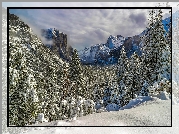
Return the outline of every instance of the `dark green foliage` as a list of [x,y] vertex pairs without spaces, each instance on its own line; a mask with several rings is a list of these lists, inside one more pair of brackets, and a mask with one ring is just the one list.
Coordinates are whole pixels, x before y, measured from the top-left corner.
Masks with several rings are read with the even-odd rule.
[[84,83],[82,72],[82,69],[79,57],[78,56],[77,50],[75,49],[72,56],[72,61],[70,63],[69,73],[69,77],[70,81],[74,84],[74,88],[76,88],[76,91],[77,95],[84,97],[85,91],[85,87],[83,87]]
[[[9,106],[9,112],[10,124],[13,125],[22,126],[33,123],[37,120],[37,116],[39,113],[43,113],[48,121],[67,119],[72,119],[73,117],[86,115],[94,112],[94,103],[99,103],[103,106],[114,103],[121,107],[127,105],[131,99],[135,99],[136,95],[148,96],[148,91],[147,87],[152,85],[154,82],[159,81],[164,77],[170,76],[171,54],[170,52],[171,48],[169,44],[165,39],[163,27],[161,21],[162,13],[160,9],[156,17],[154,10],[150,11],[150,21],[147,34],[143,38],[144,43],[143,52],[140,58],[135,52],[130,58],[127,58],[124,46],[122,47],[117,65],[103,66],[105,67],[81,65],[77,50],[73,51],[72,60],[68,63],[63,61],[54,53],[44,46],[37,36],[33,34],[28,26],[23,23],[14,15],[10,15],[10,37],[9,50],[10,54],[9,61]],[[21,29],[20,31],[16,32],[17,27]],[[23,39],[27,36],[28,40]],[[22,24],[24,28],[20,28]],[[19,40],[15,38],[16,36]]]

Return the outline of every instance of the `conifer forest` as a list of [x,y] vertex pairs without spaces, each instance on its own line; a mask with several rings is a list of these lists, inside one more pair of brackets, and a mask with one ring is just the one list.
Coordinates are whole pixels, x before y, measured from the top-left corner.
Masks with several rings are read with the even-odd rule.
[[44,45],[41,39],[35,34],[34,34],[32,29],[16,15],[9,13],[8,18],[9,24],[8,65],[9,72],[8,93],[8,104],[9,109],[8,114],[10,126],[25,126],[39,123],[56,121],[59,120],[75,120],[81,117],[99,113],[102,109],[107,112],[110,111],[118,111],[132,100],[140,96],[151,96],[155,97],[164,94],[171,96],[171,24],[171,19],[168,25],[168,33],[164,28],[162,21],[163,14],[161,9],[153,9],[149,11],[148,26],[140,39],[143,45],[140,49],[140,53],[136,52],[131,52],[131,55],[127,55],[128,51],[126,47],[123,44],[118,51],[118,56],[115,64],[101,65],[83,64],[80,59],[79,52],[75,49],[70,48],[66,51],[66,55],[61,56],[51,49]]

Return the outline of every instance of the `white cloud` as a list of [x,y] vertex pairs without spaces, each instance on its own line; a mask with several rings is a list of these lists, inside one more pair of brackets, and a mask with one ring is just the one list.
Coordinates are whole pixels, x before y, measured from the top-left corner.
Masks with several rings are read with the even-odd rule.
[[[148,9],[89,9],[73,9],[47,10],[43,9],[35,10],[22,10],[14,11],[25,23],[29,24],[35,32],[39,34],[38,31],[42,28],[55,28],[62,32],[66,33],[70,39],[68,43],[78,49],[85,48],[82,46],[89,46],[92,44],[105,43],[110,34],[115,36],[119,34],[125,37],[129,36],[133,36],[141,33],[145,29],[147,25]],[[51,2],[52,3],[43,2],[39,2],[33,3],[28,3],[28,6],[48,6],[52,7],[53,6],[57,7],[58,6],[62,7],[66,6],[70,7],[71,6],[77,6],[82,7],[89,6],[87,7],[94,6],[104,7],[109,6],[122,7],[126,6],[129,7],[145,7],[154,6],[158,5],[158,2],[117,2],[66,2],[61,2],[57,3]],[[27,6],[27,3],[19,2],[18,6]],[[9,5],[12,6],[12,5],[16,6],[18,5],[15,3],[10,2]],[[4,2],[4,6],[9,4],[5,3]],[[165,12],[164,12],[167,17],[166,10]]]

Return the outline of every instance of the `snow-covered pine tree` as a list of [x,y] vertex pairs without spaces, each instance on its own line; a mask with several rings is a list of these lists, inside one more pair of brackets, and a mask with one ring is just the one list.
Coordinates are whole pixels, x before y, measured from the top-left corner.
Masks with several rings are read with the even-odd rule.
[[71,82],[73,81],[70,81],[69,67],[67,63],[64,62],[63,67],[63,69],[60,80],[60,91],[61,97],[60,95],[60,100],[64,99],[69,96],[75,96],[76,94],[76,89],[77,85],[74,83]]
[[148,88],[148,84],[145,80],[142,87],[142,88],[140,92],[139,96],[148,96],[149,94]]
[[163,51],[166,50],[167,52],[169,49],[167,50],[167,42],[165,36],[165,31],[163,27],[162,20],[162,12],[160,8],[157,15],[156,11],[152,10],[149,15],[150,15],[149,22],[150,20],[147,34],[145,36],[145,44],[144,42],[145,48],[144,46],[145,59],[144,59],[147,64],[146,68],[148,80],[149,85],[153,85],[154,82],[159,82],[162,78],[163,72],[161,71],[165,68],[162,67],[166,66],[164,61],[169,61],[167,60],[162,59],[163,56],[161,56],[167,53]]
[[28,108],[26,110],[30,112],[31,116],[31,119],[30,119],[28,124],[32,124],[35,123],[35,122],[37,118],[37,116],[39,112],[39,108],[40,104],[39,103],[38,92],[36,80],[34,76],[34,72],[33,71],[29,71],[28,74],[29,74],[28,79],[29,90],[27,90],[26,95],[26,103],[28,104]]
[[82,72],[82,68],[80,62],[80,58],[79,60],[78,54],[76,49],[75,48],[72,56],[72,61],[70,62],[69,75],[70,80],[72,83],[76,83],[77,87],[77,92],[76,90],[77,96],[87,97],[86,96],[86,94],[83,81],[84,82],[82,75],[83,77]]
[[82,68],[83,72],[82,74],[83,74],[84,82],[84,86],[86,89],[86,94],[87,92],[86,96],[87,95],[86,98],[87,99],[92,99],[93,86],[92,85],[93,81],[92,83],[93,73],[93,71],[91,66],[87,65],[88,66],[82,66],[83,70]]
[[[164,36],[165,32],[165,31],[162,24],[162,12],[160,8],[158,15],[158,21],[159,19],[158,23],[159,22],[157,26],[158,26],[158,32],[163,33],[163,36],[162,34],[158,37],[160,37],[159,43],[160,47],[161,51],[160,49],[161,52],[159,52],[160,62],[161,60],[160,76],[161,77],[160,80],[164,79],[162,78],[167,78],[169,81],[171,78],[171,33],[170,29],[171,29],[170,27],[169,32],[167,36],[166,37]],[[171,25],[170,23],[169,25]]]
[[118,66],[117,64],[118,68],[118,82],[126,77],[125,76],[125,75],[127,71],[128,63],[128,59],[126,55],[125,49],[124,45],[121,50],[119,59],[118,60]]
[[129,92],[132,87],[131,86],[132,74],[130,73],[129,66],[129,61],[126,54],[124,46],[123,46],[120,53],[121,54],[119,59],[118,62],[118,83],[120,83],[119,86],[120,99],[121,103],[120,105],[122,106],[127,104],[131,98],[130,99],[130,95],[131,93]]
[[143,86],[144,81],[147,81],[145,82],[149,81],[149,78],[147,72],[147,64],[145,58],[146,58],[144,53],[142,53],[142,54],[139,58],[139,69],[138,67],[139,71],[138,69],[139,73],[138,77],[139,81],[138,79],[139,83],[139,85],[137,86],[139,86],[136,94],[139,95],[141,90]]
[[168,44],[169,44],[170,50],[171,52],[171,48],[172,42],[171,43],[172,39],[172,21],[171,23],[172,17],[171,18],[172,15],[170,10],[169,13],[170,15],[171,13],[170,18],[170,23],[169,21],[167,26],[168,28],[168,32],[166,36]]
[[149,17],[151,17],[147,20],[149,20],[148,27],[148,31],[145,36],[145,41],[144,46],[145,44],[144,48],[145,58],[146,61],[144,62],[147,63],[147,67],[146,70],[147,68],[146,72],[147,70],[147,75],[150,85],[155,81],[157,81],[157,53],[158,49],[156,45],[158,39],[156,38],[156,34],[158,34],[156,30],[155,29],[155,25],[156,21],[155,16],[155,12],[153,9],[151,12],[150,10]]
[[131,99],[134,99],[135,98],[135,94],[138,94],[135,92],[139,89],[141,84],[140,83],[139,68],[139,57],[135,51],[131,57],[130,56],[129,63],[129,68],[128,66],[129,75],[128,80],[130,84],[131,82],[131,84],[127,86],[129,86],[128,91],[129,89],[129,93],[131,97]]
[[106,107],[110,102],[111,90],[108,88],[110,87],[106,87],[104,91],[103,101],[103,105]]
[[169,30],[167,36],[167,40],[168,42],[170,55],[169,58],[169,64],[168,73],[170,74],[169,78],[170,84],[172,79],[171,76],[171,60],[172,54],[171,56],[172,48],[172,21],[171,23],[172,17],[171,18],[172,15],[170,10],[169,13],[170,15],[171,13],[170,19],[169,26],[168,24]]
[[127,88],[124,83],[122,79],[120,82],[119,89],[119,106],[122,107],[128,104],[129,102],[129,96]]
[[[32,119],[35,118],[36,114],[38,111],[38,107],[37,100],[34,99],[36,95],[35,90],[36,92],[36,88],[35,83],[31,84],[33,83],[28,82],[29,77],[29,73],[30,71],[26,65],[27,65],[25,55],[24,57],[23,49],[20,49],[22,48],[16,50],[16,45],[15,45],[11,47],[10,48],[10,61],[9,59],[10,68],[9,66],[10,71],[9,80],[10,80],[9,93],[9,121],[10,125],[23,126],[31,123]],[[34,86],[32,90],[31,87],[31,86]],[[29,96],[29,95],[33,95],[34,96]],[[34,78],[33,81],[35,82]]]
[[156,42],[156,46],[158,51],[157,54],[157,65],[158,65],[157,67],[158,71],[156,71],[158,76],[161,76],[159,77],[158,77],[157,81],[159,81],[164,78],[165,78],[169,79],[170,75],[169,72],[169,68],[171,71],[171,63],[170,65],[171,61],[171,57],[170,59],[171,56],[170,47],[165,37],[165,32],[162,22],[162,13],[163,13],[161,9],[158,12],[156,25],[155,27],[155,31],[157,32],[155,36],[156,36],[157,41]]

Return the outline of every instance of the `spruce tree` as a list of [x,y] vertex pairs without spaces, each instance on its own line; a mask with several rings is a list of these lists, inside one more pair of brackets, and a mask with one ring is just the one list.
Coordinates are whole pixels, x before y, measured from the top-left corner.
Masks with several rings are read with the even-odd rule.
[[125,85],[126,84],[122,81],[124,80],[121,80],[119,86],[119,103],[120,107],[122,107],[128,104],[130,99],[129,100],[129,96],[127,88]]
[[129,93],[131,97],[131,99],[134,99],[135,97],[135,95],[137,91],[140,87],[140,82],[139,69],[140,65],[139,67],[139,58],[137,54],[135,53],[137,52],[134,52],[129,61],[129,68],[128,66],[129,75],[128,79],[131,84],[129,86]]
[[[161,73],[162,77],[168,79],[171,83],[171,16],[170,18],[170,22],[167,23],[169,23],[168,25],[168,29],[169,29],[167,34],[166,34],[164,42],[165,44],[163,45],[162,54],[161,54],[162,56],[160,57],[162,62],[162,68]],[[171,12],[170,10],[169,13]]]
[[34,77],[32,81],[32,82],[27,80],[31,80],[30,75],[30,71],[27,66],[26,59],[22,50],[23,49],[20,49],[15,52],[10,47],[10,73],[9,77],[10,81],[9,92],[9,119],[10,125],[23,126],[31,123],[32,119],[35,118],[38,111],[38,100],[34,99],[37,97],[36,90],[36,83]]
[[145,58],[146,58],[144,53],[142,53],[142,54],[139,58],[139,68],[138,72],[139,70],[138,81],[139,83],[137,93],[135,94],[139,95],[141,90],[143,86],[143,84],[146,80],[146,82],[149,81],[150,81],[148,76],[147,71],[148,67],[147,69],[147,64]]
[[145,38],[145,45],[144,49],[145,57],[145,63],[147,63],[146,68],[148,80],[149,85],[153,85],[154,82],[159,82],[163,76],[162,77],[163,73],[162,70],[164,69],[165,63],[162,61],[168,61],[161,58],[164,56],[161,56],[167,53],[163,51],[167,51],[170,49],[167,50],[167,44],[165,36],[164,37],[165,32],[162,22],[162,13],[161,9],[160,9],[157,14],[153,9],[150,13],[149,24],[147,35],[146,33]]
[[[63,68],[60,80],[60,91],[62,96],[60,96],[61,101],[63,99],[64,99],[70,95],[70,92],[72,96],[75,96],[76,90],[76,86],[75,82],[74,85],[71,80],[70,82],[70,80],[69,67],[67,63],[64,62],[63,67]],[[71,85],[73,85],[73,87],[71,88],[70,89]]]
[[76,49],[75,48],[72,56],[72,61],[70,63],[69,74],[70,80],[72,83],[76,83],[77,89],[76,93],[78,94],[76,95],[82,96],[86,96],[84,85],[83,86],[84,82],[83,84],[84,81],[82,75],[83,77],[82,72],[82,68],[80,62],[80,58],[79,60],[78,54]]
[[168,43],[165,37],[165,32],[162,22],[162,13],[163,13],[161,9],[158,12],[157,18],[157,22],[156,22],[157,24],[155,29],[157,33],[156,36],[157,40],[156,44],[158,52],[157,53],[157,64],[158,66],[157,75],[160,76],[157,80],[160,81],[162,79],[161,76],[164,78],[168,77],[169,80],[169,74],[170,76],[169,72],[170,64],[168,64],[170,61],[170,48]]
[[125,79],[125,75],[127,71],[128,63],[128,59],[126,55],[125,49],[124,45],[121,50],[119,59],[118,60],[118,66],[117,64],[118,68],[118,82],[123,79]]
[[157,35],[155,28],[155,22],[156,24],[155,15],[155,11],[153,10],[148,14],[150,15],[149,22],[150,20],[148,30],[145,41],[145,58],[146,62],[144,63],[147,63],[147,68],[146,72],[147,70],[148,79],[151,84],[155,81],[156,81],[157,72],[156,68],[157,60],[157,53],[156,40],[157,42],[156,33]]
[[142,87],[142,88],[140,92],[139,96],[148,96],[149,94],[148,88],[148,84],[145,80]]

